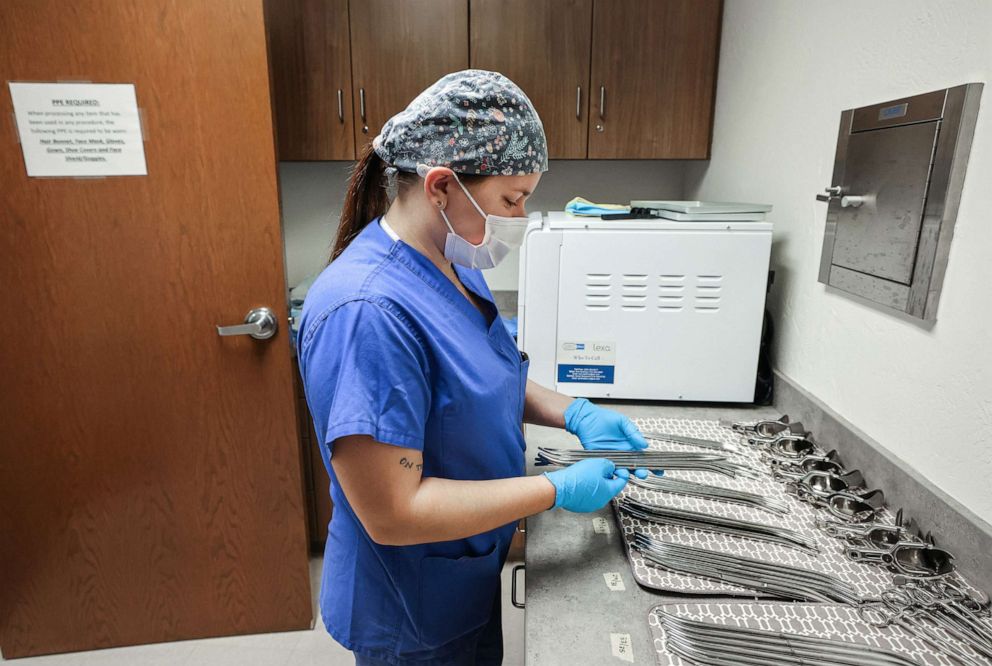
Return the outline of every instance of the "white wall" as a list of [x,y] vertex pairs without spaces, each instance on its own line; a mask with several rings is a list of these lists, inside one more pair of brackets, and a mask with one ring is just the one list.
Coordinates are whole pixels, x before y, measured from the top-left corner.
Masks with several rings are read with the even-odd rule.
[[[291,288],[311,274],[320,272],[326,264],[341,213],[342,204],[353,162],[281,162],[279,168],[288,283]],[[563,160],[551,162],[539,185],[527,203],[527,211],[561,210],[573,196],[582,196],[595,202],[628,204],[631,199],[680,198],[682,194],[684,163],[677,161],[597,161]],[[490,288],[494,290],[516,290],[518,281],[518,253],[514,252],[496,268],[485,273]]]
[[[772,262],[778,273],[771,306],[777,317],[777,368],[986,520],[992,521],[992,298],[992,186],[992,89],[988,86],[992,65],[992,3],[985,0],[915,0],[800,2],[793,0],[728,0],[725,7],[712,162],[687,167],[685,192],[691,198],[772,202],[776,236]],[[931,329],[882,311],[816,282],[827,207],[813,197],[830,183],[839,117],[841,110],[969,82],[986,82],[986,86],[936,323]]]
[[318,273],[326,266],[339,221],[345,193],[353,162],[280,162],[279,167],[280,191],[288,286],[293,287],[311,274]]

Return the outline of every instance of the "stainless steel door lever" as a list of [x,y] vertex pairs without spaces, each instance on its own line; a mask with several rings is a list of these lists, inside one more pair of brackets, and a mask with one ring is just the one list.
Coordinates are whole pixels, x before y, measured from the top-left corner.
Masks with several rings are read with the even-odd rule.
[[251,310],[246,316],[243,324],[228,326],[217,326],[218,335],[223,336],[249,335],[255,339],[264,340],[273,337],[277,331],[278,325],[275,313],[268,307],[259,307]]

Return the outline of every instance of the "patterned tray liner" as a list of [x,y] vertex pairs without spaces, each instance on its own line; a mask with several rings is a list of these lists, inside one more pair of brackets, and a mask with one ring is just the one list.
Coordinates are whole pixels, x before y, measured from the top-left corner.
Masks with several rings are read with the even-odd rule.
[[[876,628],[862,621],[855,608],[843,605],[794,603],[783,604],[761,603],[708,603],[704,604],[674,604],[657,606],[649,612],[648,622],[657,656],[658,666],[683,666],[689,663],[668,652],[664,642],[664,631],[655,610],[661,608],[680,617],[722,625],[737,626],[774,631],[782,631],[867,645],[899,653],[925,666],[956,666],[954,662],[921,640],[910,635],[900,627]],[[940,630],[945,637],[946,644],[977,659],[978,655]]]
[[[634,577],[644,587],[671,592],[769,598],[754,591],[718,581],[671,573],[647,563],[637,550],[630,547],[634,530],[641,531],[661,540],[826,572],[850,584],[864,597],[873,598],[893,584],[892,574],[880,566],[861,564],[849,560],[844,556],[842,541],[829,536],[814,526],[816,518],[828,518],[829,514],[787,494],[784,485],[774,480],[757,452],[738,434],[714,421],[667,418],[634,419],[642,429],[738,444],[738,453],[727,453],[729,460],[749,465],[763,474],[761,480],[735,479],[711,472],[673,471],[665,473],[668,477],[727,487],[785,500],[791,512],[784,515],[742,505],[649,490],[629,484],[621,495],[652,503],[789,528],[815,538],[820,549],[818,556],[773,543],[674,526],[648,523],[622,514],[614,507]],[[700,452],[704,449],[649,439],[651,449]],[[894,519],[887,510],[883,517],[890,524]]]

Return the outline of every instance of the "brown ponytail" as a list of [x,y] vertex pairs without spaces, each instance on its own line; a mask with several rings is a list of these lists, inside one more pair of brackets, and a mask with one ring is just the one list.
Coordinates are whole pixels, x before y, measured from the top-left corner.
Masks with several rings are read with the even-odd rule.
[[389,204],[384,175],[386,164],[373,149],[369,142],[365,148],[351,175],[345,199],[336,240],[329,261],[336,259],[371,220],[385,213]]
[[[336,240],[329,261],[334,261],[373,219],[385,214],[390,204],[389,187],[385,173],[388,164],[374,151],[371,144],[367,144],[351,175],[345,199]],[[421,179],[415,173],[399,171],[394,178],[396,194],[401,196]],[[490,176],[459,174],[460,181],[466,188]]]

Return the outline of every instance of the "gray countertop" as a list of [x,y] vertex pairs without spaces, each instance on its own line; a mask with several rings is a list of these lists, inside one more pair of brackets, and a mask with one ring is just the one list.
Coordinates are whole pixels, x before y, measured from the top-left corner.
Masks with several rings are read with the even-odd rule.
[[[648,611],[657,604],[685,600],[685,596],[658,593],[641,588],[633,579],[611,509],[581,515],[556,509],[528,518],[526,542],[526,584],[525,651],[527,664],[538,666],[625,663],[612,655],[611,634],[630,634],[634,664],[655,664],[656,659],[647,623]],[[740,421],[779,416],[771,407],[747,407],[693,406],[596,401],[633,417],[671,417],[714,420],[725,419]],[[579,447],[577,439],[562,430],[527,425],[528,466],[532,464],[538,446]],[[606,573],[620,573],[625,591],[610,591],[604,578]],[[596,533],[592,520],[605,517],[609,526],[609,534]],[[530,473],[544,471],[538,468]]]

